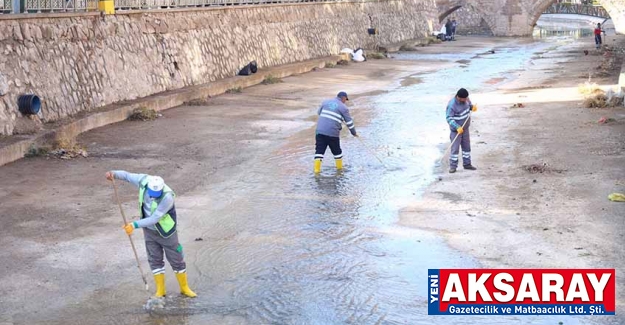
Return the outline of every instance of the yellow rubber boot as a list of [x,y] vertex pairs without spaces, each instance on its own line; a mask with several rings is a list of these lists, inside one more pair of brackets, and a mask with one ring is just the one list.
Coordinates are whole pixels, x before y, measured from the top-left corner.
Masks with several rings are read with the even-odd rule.
[[342,159],[335,159],[335,162],[337,170],[342,170],[343,168],[343,163]]
[[165,275],[166,274],[163,273],[154,275],[154,278],[156,286],[156,290],[155,297],[159,297],[157,298],[163,297],[166,295],[165,282]]
[[321,159],[315,159],[314,162],[314,173],[320,173],[321,169],[321,165],[322,161]]
[[186,272],[182,273],[176,273],[176,277],[179,283],[181,291],[181,294],[192,298],[197,296],[198,295],[194,292],[188,287],[187,274]]

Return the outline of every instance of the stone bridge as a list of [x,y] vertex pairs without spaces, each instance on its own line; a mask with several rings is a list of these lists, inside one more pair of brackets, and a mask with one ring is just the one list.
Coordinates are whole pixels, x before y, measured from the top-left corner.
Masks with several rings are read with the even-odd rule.
[[[539,17],[553,4],[556,0],[437,0],[439,22],[443,23],[447,18],[455,18],[459,23],[459,33],[474,33],[491,34],[497,36],[530,36]],[[612,19],[617,33],[625,34],[625,0],[600,0],[600,3]]]

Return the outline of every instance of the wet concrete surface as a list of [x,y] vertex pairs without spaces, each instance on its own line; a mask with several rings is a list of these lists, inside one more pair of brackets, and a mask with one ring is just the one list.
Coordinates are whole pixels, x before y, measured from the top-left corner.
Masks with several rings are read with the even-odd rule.
[[[496,90],[505,81],[515,80],[536,54],[559,45],[551,41],[470,38],[421,49],[417,52],[396,54],[393,60],[371,61],[284,79],[285,83],[248,88],[241,93],[210,98],[204,106],[188,106],[164,111],[164,117],[152,122],[124,122],[84,134],[77,140],[88,147],[90,158],[67,161],[39,158],[20,161],[0,168],[0,199],[6,215],[0,238],[0,259],[12,262],[0,265],[0,321],[16,324],[474,324],[586,324],[605,323],[592,318],[562,316],[468,317],[427,317],[426,294],[427,268],[481,267],[485,262],[450,245],[440,233],[398,224],[400,210],[417,201],[444,168],[439,162],[448,139],[443,107],[460,85],[478,94]],[[104,173],[111,168],[161,175],[178,194],[177,206],[191,287],[200,295],[195,299],[180,298],[169,265],[167,276],[168,297],[162,308],[142,309],[150,293],[145,292],[125,236],[110,184],[104,180]],[[344,132],[342,139],[346,169],[338,173],[328,152],[320,176],[312,175],[315,111],[322,98],[331,97],[340,90],[348,91],[361,142]],[[127,214],[136,215],[136,190],[125,184],[121,192]],[[147,270],[141,232],[133,236]],[[447,191],[441,195],[453,200],[459,194]]]

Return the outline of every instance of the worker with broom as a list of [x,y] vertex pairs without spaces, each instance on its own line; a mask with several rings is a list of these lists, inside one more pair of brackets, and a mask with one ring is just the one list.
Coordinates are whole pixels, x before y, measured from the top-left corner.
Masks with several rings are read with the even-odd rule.
[[328,146],[334,156],[337,170],[342,170],[342,150],[340,146],[340,140],[339,135],[344,121],[353,136],[357,137],[354,121],[350,115],[348,109],[345,104],[348,99],[347,93],[342,91],[337,94],[337,97],[326,100],[322,103],[318,111],[319,116],[316,131],[316,147],[314,159],[314,173],[320,173],[322,161],[325,152]]
[[155,297],[162,297],[166,296],[165,281],[165,271],[164,254],[165,254],[175,274],[180,286],[181,294],[188,297],[197,297],[196,293],[189,288],[187,280],[186,265],[184,260],[182,247],[178,240],[177,231],[177,216],[174,202],[175,194],[170,187],[166,185],[161,177],[144,174],[137,174],[124,171],[110,171],[106,173],[106,178],[111,181],[117,179],[126,181],[139,188],[139,213],[141,218],[124,226],[126,233],[130,236],[135,229],[143,228],[145,243],[149,264],[153,274],[156,285]]
[[446,118],[450,128],[451,149],[450,160],[450,166],[449,173],[455,173],[458,166],[459,152],[460,148],[462,149],[463,167],[467,170],[477,170],[471,163],[470,132],[469,132],[471,113],[477,111],[477,106],[472,104],[469,98],[469,94],[466,89],[462,88],[457,91],[456,96],[449,101],[446,111]]

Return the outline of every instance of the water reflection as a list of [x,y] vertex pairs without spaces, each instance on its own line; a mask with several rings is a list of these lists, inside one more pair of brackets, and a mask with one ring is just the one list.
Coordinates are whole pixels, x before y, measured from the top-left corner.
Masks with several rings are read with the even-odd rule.
[[554,38],[567,38],[578,39],[593,36],[593,29],[589,28],[571,28],[567,27],[545,26],[537,26],[533,31],[533,38],[537,39]]

